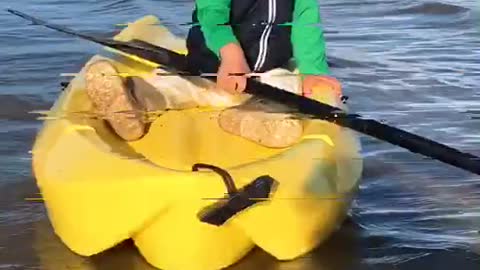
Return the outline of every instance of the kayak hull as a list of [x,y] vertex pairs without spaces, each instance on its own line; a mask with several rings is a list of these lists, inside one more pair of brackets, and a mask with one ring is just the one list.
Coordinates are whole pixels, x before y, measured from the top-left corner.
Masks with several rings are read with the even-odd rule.
[[[211,270],[225,268],[239,261],[254,247],[258,246],[280,260],[294,259],[309,252],[326,239],[340,226],[346,215],[359,183],[362,167],[358,138],[351,132],[324,121],[306,121],[304,139],[296,145],[285,149],[270,149],[226,133],[217,126],[218,110],[197,108],[181,111],[169,111],[156,119],[145,137],[135,142],[125,142],[115,136],[104,122],[92,117],[92,105],[85,95],[82,69],[57,100],[37,137],[33,150],[33,171],[47,209],[48,215],[55,232],[68,248],[80,255],[90,256],[104,251],[127,239],[133,239],[140,252],[149,263],[161,269],[188,269]],[[260,202],[236,215],[220,226],[202,223],[197,216],[200,211],[226,195],[226,189],[221,177],[213,171],[191,171],[194,163],[207,163],[226,169],[240,189],[262,175],[269,175],[278,182],[269,200]],[[170,40],[171,49],[184,50],[183,45],[160,26],[151,24],[158,20],[150,15],[134,23],[116,37],[120,39],[136,38],[165,47],[165,40]],[[149,73],[153,67],[119,56],[110,56],[121,72]],[[328,101],[329,97],[318,94],[314,98]]]

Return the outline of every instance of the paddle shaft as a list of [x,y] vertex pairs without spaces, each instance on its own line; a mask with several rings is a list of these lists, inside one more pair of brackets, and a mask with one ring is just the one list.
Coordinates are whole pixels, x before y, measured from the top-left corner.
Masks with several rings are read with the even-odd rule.
[[[300,113],[319,119],[325,120],[404,148],[412,152],[432,158],[476,174],[480,176],[480,157],[460,151],[445,145],[394,127],[369,119],[362,119],[358,115],[348,114],[340,109],[272,86],[264,84],[249,78],[246,87],[246,93],[261,97],[284,104],[295,109]],[[94,37],[76,32],[64,27],[51,24],[18,11],[8,9],[8,12],[33,22],[33,23],[45,26],[51,29],[72,35],[130,54],[134,55],[163,66],[181,72],[185,72],[195,75],[201,75],[199,71],[189,69],[188,60],[185,56],[160,47],[142,42],[124,42]],[[211,76],[209,80],[216,80],[216,76]]]
[[379,122],[371,119],[362,119],[358,115],[348,114],[338,108],[273,87],[248,79],[246,92],[261,97],[279,102],[294,108],[301,113],[337,124],[401,147],[406,149],[414,153],[420,154],[443,162],[479,175],[480,175],[480,157],[473,155],[469,153],[465,153],[445,145],[394,127]]

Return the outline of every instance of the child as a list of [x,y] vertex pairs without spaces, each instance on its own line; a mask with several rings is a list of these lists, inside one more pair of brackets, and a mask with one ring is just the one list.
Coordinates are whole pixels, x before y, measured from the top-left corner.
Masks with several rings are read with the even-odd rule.
[[[247,74],[251,72],[259,73],[292,75],[289,70],[292,57],[302,77],[288,77],[289,83],[294,85],[285,90],[309,96],[313,87],[328,88],[340,96],[340,83],[329,75],[322,30],[316,24],[320,23],[320,19],[317,0],[197,0],[193,18],[194,25],[190,30],[187,38],[188,58],[189,65],[192,70],[209,73],[217,73],[217,88],[222,89],[233,95],[242,93],[245,89],[247,75],[240,76],[228,75],[234,73]],[[224,110],[219,117],[219,126],[230,133],[269,147],[279,148],[291,146],[301,138],[303,129],[301,120],[290,119],[288,114],[266,110],[276,106],[253,99],[237,107]],[[119,77],[98,76],[98,74],[116,74],[115,68],[108,61],[98,61],[88,66],[86,76],[86,89],[95,106],[103,113],[131,110],[154,110],[166,105],[148,106],[149,98],[143,98],[141,87],[134,87],[133,96],[129,94],[125,81]],[[145,134],[145,124],[140,117],[133,118],[120,114],[111,114],[109,122],[115,131],[126,140],[137,140]],[[262,76],[261,81],[274,85],[279,80]],[[162,92],[160,80],[165,80],[165,77],[149,83]],[[165,92],[165,99],[179,99]],[[137,86],[145,83],[136,78]]]

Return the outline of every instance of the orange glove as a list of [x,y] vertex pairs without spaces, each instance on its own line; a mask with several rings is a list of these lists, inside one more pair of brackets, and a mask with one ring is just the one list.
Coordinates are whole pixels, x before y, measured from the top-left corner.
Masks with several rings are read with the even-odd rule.
[[327,88],[334,92],[338,97],[341,97],[342,93],[341,86],[340,82],[336,79],[332,77],[323,75],[307,75],[303,77],[302,87],[303,95],[304,96],[309,98],[312,94],[313,88]]

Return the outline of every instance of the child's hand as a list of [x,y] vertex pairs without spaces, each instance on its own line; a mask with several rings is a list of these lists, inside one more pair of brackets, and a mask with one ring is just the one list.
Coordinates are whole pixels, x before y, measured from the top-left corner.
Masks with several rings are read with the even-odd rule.
[[303,94],[304,96],[308,97],[312,95],[313,88],[327,88],[334,92],[334,93],[340,97],[342,94],[341,86],[340,82],[336,79],[332,77],[321,75],[308,75],[303,78],[303,82],[302,86]]
[[247,74],[251,72],[245,57],[242,48],[237,44],[231,43],[224,46],[220,51],[221,61],[218,72],[217,77],[217,87],[221,89],[225,90],[233,94],[240,93],[244,91],[246,87],[246,83],[247,75],[237,76],[228,74],[237,73]]

